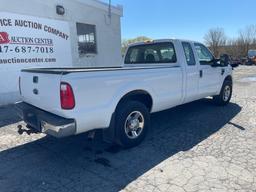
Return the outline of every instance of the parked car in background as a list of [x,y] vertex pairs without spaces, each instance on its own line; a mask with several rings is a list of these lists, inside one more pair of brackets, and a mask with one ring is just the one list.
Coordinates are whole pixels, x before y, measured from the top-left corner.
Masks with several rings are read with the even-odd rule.
[[248,64],[251,65],[256,65],[256,50],[249,50],[248,53]]
[[240,58],[241,64],[242,65],[246,65],[248,62],[248,58],[246,57],[242,57]]
[[226,60],[215,59],[207,47],[200,43],[184,40],[159,40],[134,44],[129,47],[122,67],[90,68],[62,68],[28,69],[22,70],[20,81],[20,91],[23,102],[16,104],[20,115],[29,126],[32,129],[57,137],[63,137],[82,133],[99,129],[103,129],[105,134],[113,137],[113,141],[126,148],[133,147],[141,143],[149,130],[150,122],[150,113],[154,113],[210,96],[212,96],[215,103],[219,105],[227,105],[231,99],[233,83],[232,78],[232,68]]
[[232,66],[237,65],[238,66],[242,64],[242,61],[240,59],[236,58],[231,58],[231,65],[234,65]]
[[220,57],[220,60],[225,61],[223,62],[227,63],[233,67],[238,67],[241,63],[241,61],[230,56],[231,55],[226,54],[222,54]]

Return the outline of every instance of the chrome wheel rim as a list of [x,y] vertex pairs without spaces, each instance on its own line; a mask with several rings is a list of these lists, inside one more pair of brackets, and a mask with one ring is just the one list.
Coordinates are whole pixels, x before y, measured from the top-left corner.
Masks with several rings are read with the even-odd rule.
[[137,111],[133,111],[135,112],[130,113],[126,119],[125,124],[125,130],[126,136],[130,139],[135,139],[139,137],[143,131],[145,123],[144,117],[141,112]]
[[229,86],[225,86],[223,95],[223,99],[225,102],[229,100],[231,93],[231,87]]

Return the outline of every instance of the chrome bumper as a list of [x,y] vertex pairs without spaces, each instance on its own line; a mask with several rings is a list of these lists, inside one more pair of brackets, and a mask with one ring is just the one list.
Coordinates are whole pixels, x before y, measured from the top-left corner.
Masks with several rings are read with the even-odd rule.
[[39,132],[43,133],[59,138],[67,137],[68,136],[75,135],[76,133],[76,124],[74,119],[67,119],[50,113],[37,108],[33,106],[23,102],[19,102],[21,103],[16,103],[16,107],[18,114],[24,121],[26,123],[33,129]]
[[63,125],[56,126],[49,123],[45,121],[41,121],[41,132],[58,138],[66,137],[68,136],[75,135],[76,131],[76,126],[75,122]]

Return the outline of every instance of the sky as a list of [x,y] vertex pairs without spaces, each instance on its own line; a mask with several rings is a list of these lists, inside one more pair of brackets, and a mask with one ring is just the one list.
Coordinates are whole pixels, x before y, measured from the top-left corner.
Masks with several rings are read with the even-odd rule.
[[[189,39],[203,42],[204,36],[210,28],[214,28],[219,27],[224,29],[227,36],[231,38],[237,37],[240,30],[251,24],[256,24],[256,0],[111,0],[113,5],[119,4],[123,6],[124,10],[124,15],[121,20],[122,24],[122,39],[133,38],[139,36],[146,36],[154,39],[163,38],[176,38]],[[108,2],[108,0],[104,0],[103,1]]]

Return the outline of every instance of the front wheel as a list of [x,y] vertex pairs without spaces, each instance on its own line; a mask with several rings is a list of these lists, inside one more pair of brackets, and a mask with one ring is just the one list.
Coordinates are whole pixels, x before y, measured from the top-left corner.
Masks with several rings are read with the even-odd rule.
[[127,101],[119,105],[116,112],[116,140],[118,144],[125,148],[131,148],[136,146],[140,144],[144,139],[149,128],[150,124],[150,114],[148,109],[145,105],[140,102],[136,101]]
[[227,105],[230,101],[232,96],[232,93],[233,89],[232,82],[227,80],[225,81],[224,81],[221,91],[219,95],[213,97],[214,102],[218,105],[223,106]]

